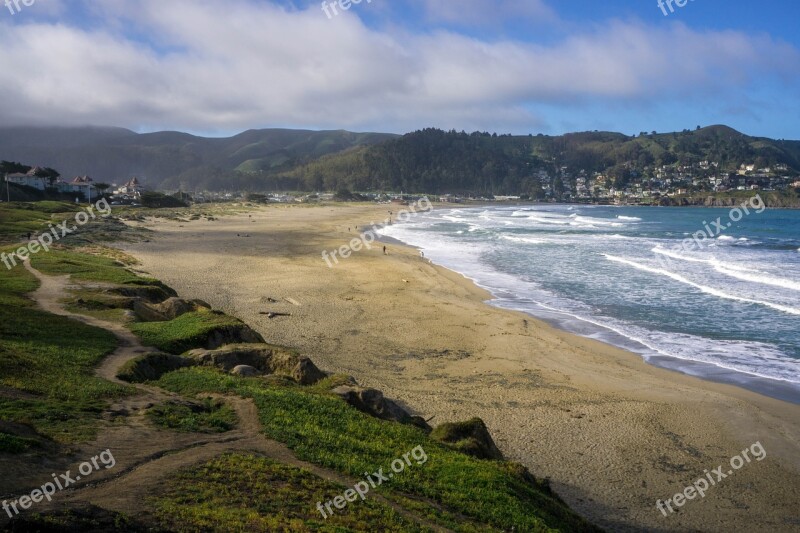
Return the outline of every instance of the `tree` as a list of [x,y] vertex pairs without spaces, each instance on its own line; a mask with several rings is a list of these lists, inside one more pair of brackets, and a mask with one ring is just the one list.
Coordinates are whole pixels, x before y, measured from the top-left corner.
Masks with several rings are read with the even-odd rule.
[[553,191],[556,198],[560,199],[564,195],[565,191],[565,187],[563,182],[560,177],[556,177],[553,182]]

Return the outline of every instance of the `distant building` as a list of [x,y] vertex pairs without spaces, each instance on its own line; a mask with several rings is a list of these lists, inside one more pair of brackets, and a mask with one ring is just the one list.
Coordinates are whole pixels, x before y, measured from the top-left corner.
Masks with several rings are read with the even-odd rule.
[[136,203],[141,201],[141,196],[145,189],[144,188],[135,176],[123,185],[114,190],[112,198],[116,203],[125,204]]
[[115,194],[126,195],[133,195],[140,196],[144,189],[136,177],[134,177],[122,186],[118,188],[115,192]]
[[57,185],[59,192],[70,193],[75,193],[83,195],[84,198],[89,199],[98,196],[98,193],[93,180],[88,176],[79,176],[68,182],[59,182]]
[[41,177],[30,174],[15,173],[7,175],[7,182],[23,186],[31,187],[41,191],[43,191],[52,186],[51,179],[46,177]]
[[453,195],[449,194],[446,195],[439,198],[439,202],[444,203],[461,203],[461,199]]

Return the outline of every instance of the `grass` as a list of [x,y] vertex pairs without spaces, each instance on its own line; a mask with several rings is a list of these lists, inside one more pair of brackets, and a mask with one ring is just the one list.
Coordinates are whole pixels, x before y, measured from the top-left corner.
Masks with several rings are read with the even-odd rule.
[[37,447],[40,444],[34,439],[21,437],[0,431],[0,453],[15,454],[19,454],[24,452],[31,448]]
[[101,411],[109,401],[127,394],[127,389],[93,376],[93,368],[118,345],[116,338],[108,332],[62,317],[49,314],[34,308],[33,303],[25,295],[39,287],[36,280],[25,268],[16,268],[0,274],[0,386],[20,393],[0,396],[0,419],[28,424],[41,434],[58,442],[67,443],[85,441],[95,434]]
[[75,297],[65,302],[64,308],[68,311],[72,313],[84,315],[109,322],[121,324],[125,324],[131,321],[127,318],[126,309],[119,307],[111,307],[116,304],[112,299],[105,299],[98,293],[93,293],[89,291],[80,291]]
[[317,501],[325,502],[335,494],[342,494],[346,488],[322,479],[302,469],[277,463],[260,455],[248,454],[226,454],[193,468],[184,470],[169,478],[163,494],[151,499],[161,526],[171,530],[235,532],[258,531],[308,531],[331,532],[360,531],[402,531],[406,532],[427,531],[406,519],[390,506],[371,499],[349,503],[346,508],[326,520],[316,508]]
[[142,277],[124,268],[126,265],[116,258],[99,255],[94,255],[68,250],[52,250],[47,253],[40,253],[32,257],[32,265],[43,273],[50,275],[69,275],[75,280],[123,285],[143,285],[164,286],[161,282],[152,278]]
[[58,202],[41,202],[29,203],[13,202],[0,205],[0,242],[6,243],[17,242],[25,238],[29,232],[33,233],[46,228],[48,223],[52,221],[54,214],[65,213],[70,217],[76,210],[75,206],[68,203]]
[[173,320],[165,322],[139,323],[130,324],[130,328],[141,340],[145,346],[152,346],[168,353],[179,354],[192,349],[204,347],[206,341],[209,335],[216,330],[227,328],[243,328],[245,324],[235,318],[209,310],[202,309],[196,312],[187,313]]
[[276,387],[267,385],[257,379],[241,379],[206,369],[191,368],[164,375],[156,384],[166,389],[186,395],[205,393],[235,394],[255,401],[265,433],[271,438],[287,444],[299,458],[359,478],[382,467],[387,471],[392,461],[421,445],[430,459],[422,465],[414,463],[401,474],[394,477],[387,488],[440,502],[450,511],[470,517],[489,526],[508,530],[513,527],[520,531],[595,531],[587,523],[573,513],[542,484],[533,483],[525,477],[519,466],[509,463],[475,459],[448,448],[432,440],[422,431],[414,427],[378,420],[349,407],[336,397],[307,390],[299,387]]
[[188,404],[171,402],[155,406],[147,411],[148,418],[156,425],[167,429],[171,429],[183,432],[210,433],[221,433],[229,431],[237,425],[238,417],[235,411],[223,401],[208,398],[199,403]]

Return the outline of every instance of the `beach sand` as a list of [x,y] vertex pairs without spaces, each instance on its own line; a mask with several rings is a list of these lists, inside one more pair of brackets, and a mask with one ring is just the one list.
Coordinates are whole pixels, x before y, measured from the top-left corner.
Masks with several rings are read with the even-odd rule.
[[[142,261],[141,269],[171,285],[182,297],[202,299],[250,324],[270,342],[295,347],[324,370],[353,375],[362,385],[376,387],[435,424],[481,416],[507,458],[525,464],[538,478],[546,477],[567,503],[591,521],[612,531],[800,531],[800,407],[734,387],[705,381],[647,365],[638,355],[557,330],[525,314],[498,309],[484,302],[491,296],[458,274],[428,263],[415,249],[391,243],[385,256],[380,242],[329,268],[320,254],[344,245],[372,221],[383,220],[394,206],[336,205],[332,206],[276,206],[211,221],[180,222],[148,219],[144,226],[156,231],[150,241],[122,246]],[[720,465],[726,475],[732,458],[759,441],[768,455],[761,461],[752,460],[710,488],[704,497],[690,500],[665,517],[656,507],[656,499],[666,500]],[[288,317],[268,318],[260,312],[291,313]]]

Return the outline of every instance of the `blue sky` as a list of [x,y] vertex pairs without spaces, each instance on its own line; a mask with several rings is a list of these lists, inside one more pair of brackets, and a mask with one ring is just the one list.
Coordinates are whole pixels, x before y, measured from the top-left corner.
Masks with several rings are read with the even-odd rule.
[[401,132],[432,126],[448,129],[550,134],[599,129],[633,134],[642,131],[670,131],[722,123],[753,135],[800,140],[800,3],[792,1],[692,0],[665,16],[655,0],[365,0],[338,15],[327,17],[319,1],[291,0],[92,0],[36,0],[31,7],[0,9],[0,124],[113,125],[144,131],[168,129],[223,136],[251,128],[276,127]]

